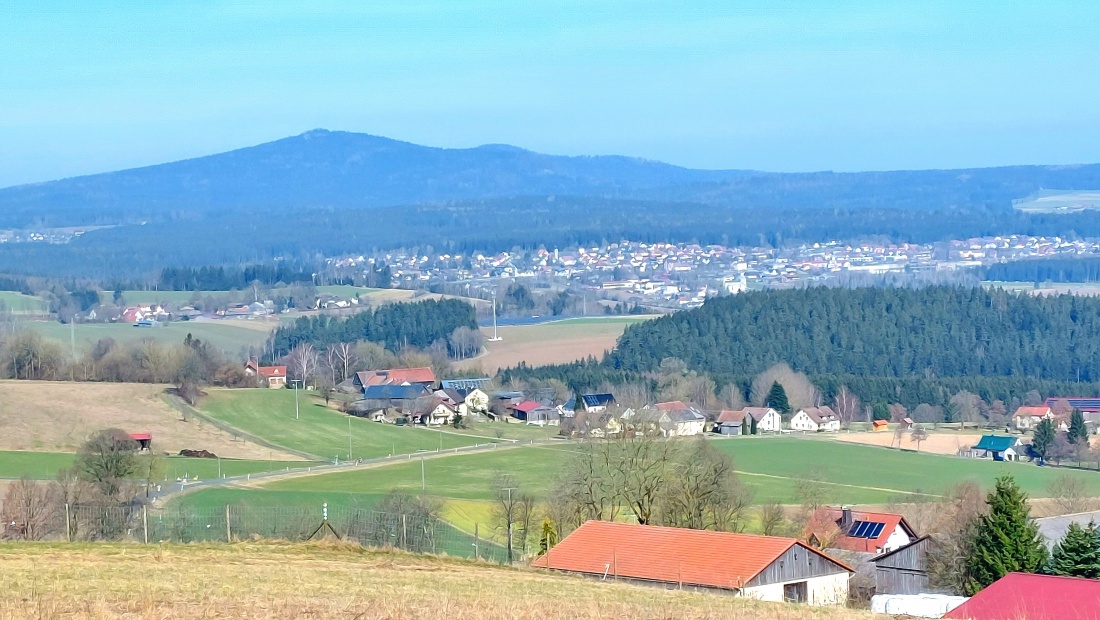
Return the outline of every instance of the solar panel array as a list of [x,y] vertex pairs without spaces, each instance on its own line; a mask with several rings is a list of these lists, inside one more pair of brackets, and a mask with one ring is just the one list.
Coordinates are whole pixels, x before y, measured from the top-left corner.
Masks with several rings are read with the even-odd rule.
[[856,521],[851,526],[847,534],[850,537],[872,539],[877,538],[885,527],[884,523],[864,521]]

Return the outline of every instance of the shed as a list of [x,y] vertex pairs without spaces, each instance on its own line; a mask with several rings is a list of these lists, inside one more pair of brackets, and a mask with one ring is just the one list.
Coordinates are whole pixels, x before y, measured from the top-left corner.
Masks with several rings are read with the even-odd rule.
[[920,594],[929,592],[929,580],[926,559],[931,543],[931,538],[925,535],[906,545],[872,558],[875,568],[875,594]]
[[151,433],[147,432],[143,432],[141,433],[133,433],[129,434],[129,438],[138,443],[139,447],[139,450],[150,450],[152,437]]
[[577,573],[601,579],[608,578],[673,588],[718,591],[765,601],[803,603],[813,605],[839,605],[847,601],[850,568],[792,538],[776,537],[597,521],[588,521],[534,562],[533,567]]

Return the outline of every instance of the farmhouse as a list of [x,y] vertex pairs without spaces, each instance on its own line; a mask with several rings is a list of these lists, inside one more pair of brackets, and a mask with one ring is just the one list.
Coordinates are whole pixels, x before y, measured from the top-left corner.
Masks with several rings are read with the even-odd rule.
[[614,395],[609,393],[602,393],[598,394],[593,394],[581,395],[581,401],[583,409],[589,413],[599,413],[604,411],[610,406],[617,404]]
[[782,430],[783,423],[781,414],[773,408],[767,407],[748,407],[742,410],[755,423],[757,430],[761,432],[778,432]]
[[1022,406],[1017,409],[1012,418],[1014,426],[1017,430],[1024,431],[1034,428],[1041,420],[1053,418],[1053,414],[1050,408],[1045,406]]
[[885,553],[909,544],[917,538],[915,531],[901,515],[889,513],[854,511],[847,507],[839,508],[822,508],[815,512],[807,526],[806,537],[813,545],[825,547],[872,553]]
[[1035,574],[1009,573],[942,617],[951,619],[984,620],[1000,620],[1022,618],[1029,620],[1100,620],[1100,580]]
[[356,373],[354,379],[355,386],[361,390],[370,386],[381,385],[408,385],[419,384],[430,390],[435,384],[436,379],[431,368],[425,367],[418,368],[394,369],[371,371],[361,371]]
[[818,432],[834,432],[840,430],[840,418],[829,406],[801,409],[791,418],[790,425],[791,430],[798,430]]
[[970,451],[970,456],[974,458],[991,458],[996,461],[1014,461],[1019,460],[1020,455],[1024,450],[1024,445],[1019,437],[990,435],[984,435],[979,442]]
[[680,401],[670,401],[672,402],[657,403],[654,407],[658,413],[656,419],[658,427],[662,435],[666,437],[678,437],[700,435],[704,433],[706,420],[702,413]]
[[709,531],[594,521],[588,521],[533,563],[534,567],[673,588],[720,591],[764,601],[802,603],[813,605],[838,605],[846,602],[851,569],[794,539]]
[[524,401],[511,407],[512,411],[512,417],[529,425],[546,426],[557,426],[560,422],[560,413],[554,408],[535,401]]
[[287,366],[259,366],[257,362],[250,359],[245,366],[245,373],[250,376],[257,377],[269,388],[278,388],[285,387],[287,379]]

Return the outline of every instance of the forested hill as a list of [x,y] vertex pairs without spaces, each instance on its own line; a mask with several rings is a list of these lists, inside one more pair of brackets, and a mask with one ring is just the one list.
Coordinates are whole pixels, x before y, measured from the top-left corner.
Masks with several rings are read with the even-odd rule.
[[728,180],[742,173],[687,169],[667,164],[620,156],[577,157],[551,156],[501,144],[464,149],[433,148],[366,134],[314,130],[300,135],[234,151],[165,164],[9,188],[0,190],[0,226],[20,227],[34,221],[42,225],[84,225],[130,221],[135,218],[163,221],[166,217],[186,220],[230,210],[273,209],[269,216],[294,209],[375,207],[522,195],[617,195],[654,188]]
[[935,287],[918,289],[867,288],[854,290],[821,288],[750,293],[710,300],[701,307],[631,326],[624,332],[606,364],[630,371],[655,370],[664,357],[682,358],[690,368],[716,375],[745,376],[757,373],[777,362],[786,362],[797,370],[813,375],[845,374],[872,377],[942,377],[1007,376],[1082,382],[1100,381],[1100,299],[1074,296],[1038,297],[978,289]]

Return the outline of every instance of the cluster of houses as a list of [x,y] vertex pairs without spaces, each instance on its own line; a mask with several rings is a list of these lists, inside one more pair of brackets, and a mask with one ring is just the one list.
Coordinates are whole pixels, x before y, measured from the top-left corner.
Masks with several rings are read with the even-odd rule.
[[1017,430],[1023,432],[1030,431],[1043,420],[1051,420],[1056,430],[1063,431],[1068,430],[1072,411],[1076,409],[1080,411],[1088,428],[1091,433],[1096,433],[1100,425],[1100,398],[1050,397],[1040,406],[1021,406],[1013,415],[1011,425]]

